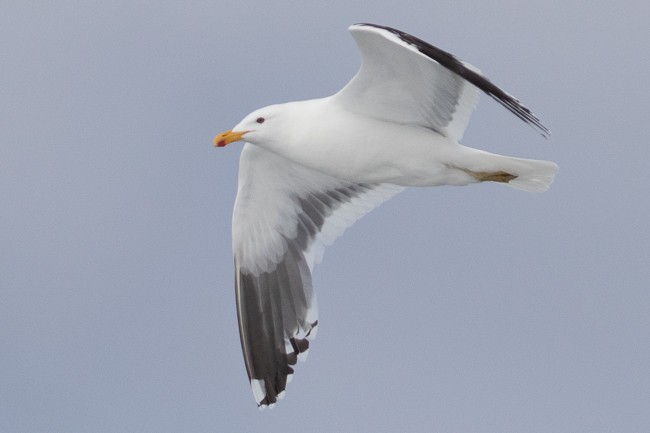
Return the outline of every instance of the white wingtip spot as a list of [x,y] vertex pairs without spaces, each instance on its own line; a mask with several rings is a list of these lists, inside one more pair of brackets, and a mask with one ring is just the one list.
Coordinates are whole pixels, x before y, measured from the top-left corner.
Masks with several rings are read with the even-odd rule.
[[306,361],[308,356],[309,350],[306,350],[305,352],[299,353],[297,357],[299,361],[304,362]]
[[[259,405],[261,401],[265,398],[266,393],[265,392],[265,384],[264,380],[258,379],[251,379],[251,386],[254,397],[257,404]],[[264,406],[259,406],[262,408]]]
[[278,394],[277,397],[278,400],[282,400],[285,396],[285,392],[286,393],[284,390]]
[[317,325],[313,327],[312,327],[309,333],[306,337],[308,340],[312,341],[316,338],[318,326]]
[[291,383],[293,379],[293,374],[288,374],[287,377],[287,384]]

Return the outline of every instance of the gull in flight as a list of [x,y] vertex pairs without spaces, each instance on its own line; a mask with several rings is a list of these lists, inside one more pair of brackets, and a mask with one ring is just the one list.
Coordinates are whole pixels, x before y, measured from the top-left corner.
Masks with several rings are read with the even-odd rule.
[[323,249],[359,218],[406,187],[415,186],[464,185],[483,182],[496,182],[527,191],[546,191],[559,168],[553,162],[507,157],[464,146],[460,142],[481,90],[544,136],[550,133],[536,116],[516,99],[495,85],[475,67],[420,39],[393,28],[370,24],[356,24],[349,28],[361,52],[362,63],[359,71],[343,89],[329,97],[268,106],[252,112],[233,128],[216,136],[213,143],[219,148],[237,141],[245,141],[240,159],[238,186],[232,221],[237,316],[244,360],[255,400],[259,407],[271,406],[282,398],[297,361],[304,359],[317,330],[318,315],[311,274],[313,265],[321,260]]

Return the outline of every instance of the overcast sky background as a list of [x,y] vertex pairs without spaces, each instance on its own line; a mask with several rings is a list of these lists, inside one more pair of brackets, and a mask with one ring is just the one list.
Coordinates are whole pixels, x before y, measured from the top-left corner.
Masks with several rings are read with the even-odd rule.
[[[274,1],[79,1],[0,1],[0,430],[4,432],[398,432],[650,432],[650,274],[648,97],[650,93],[650,7],[647,1],[349,1],[306,2]],[[230,230],[241,144],[214,150],[211,139],[254,109],[268,104],[330,95],[342,87],[359,68],[358,51],[346,27],[356,22],[372,22],[402,29],[441,47],[480,67],[492,80],[527,104],[554,132],[547,141],[484,95],[463,140],[465,144],[499,153],[557,161],[561,170],[550,192],[534,195],[498,185],[408,190],[362,219],[328,250],[314,277],[320,308],[319,334],[306,363],[300,364],[284,400],[274,410],[257,410],[246,377],[236,324]]]

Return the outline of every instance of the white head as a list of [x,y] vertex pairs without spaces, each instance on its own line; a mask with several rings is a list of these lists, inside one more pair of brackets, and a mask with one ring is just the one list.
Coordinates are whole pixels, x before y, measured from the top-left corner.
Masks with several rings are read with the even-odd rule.
[[232,129],[218,134],[214,139],[214,147],[223,147],[233,142],[244,140],[253,144],[270,145],[275,142],[282,141],[284,137],[286,122],[285,118],[290,117],[288,104],[279,104],[261,108],[249,114],[243,119]]

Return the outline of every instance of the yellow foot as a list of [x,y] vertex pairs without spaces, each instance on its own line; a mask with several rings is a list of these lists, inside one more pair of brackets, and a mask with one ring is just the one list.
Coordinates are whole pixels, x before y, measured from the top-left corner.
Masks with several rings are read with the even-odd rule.
[[469,170],[465,169],[463,170],[481,182],[486,181],[499,182],[503,183],[507,183],[514,179],[516,179],[518,176],[503,171],[489,172],[476,172]]

